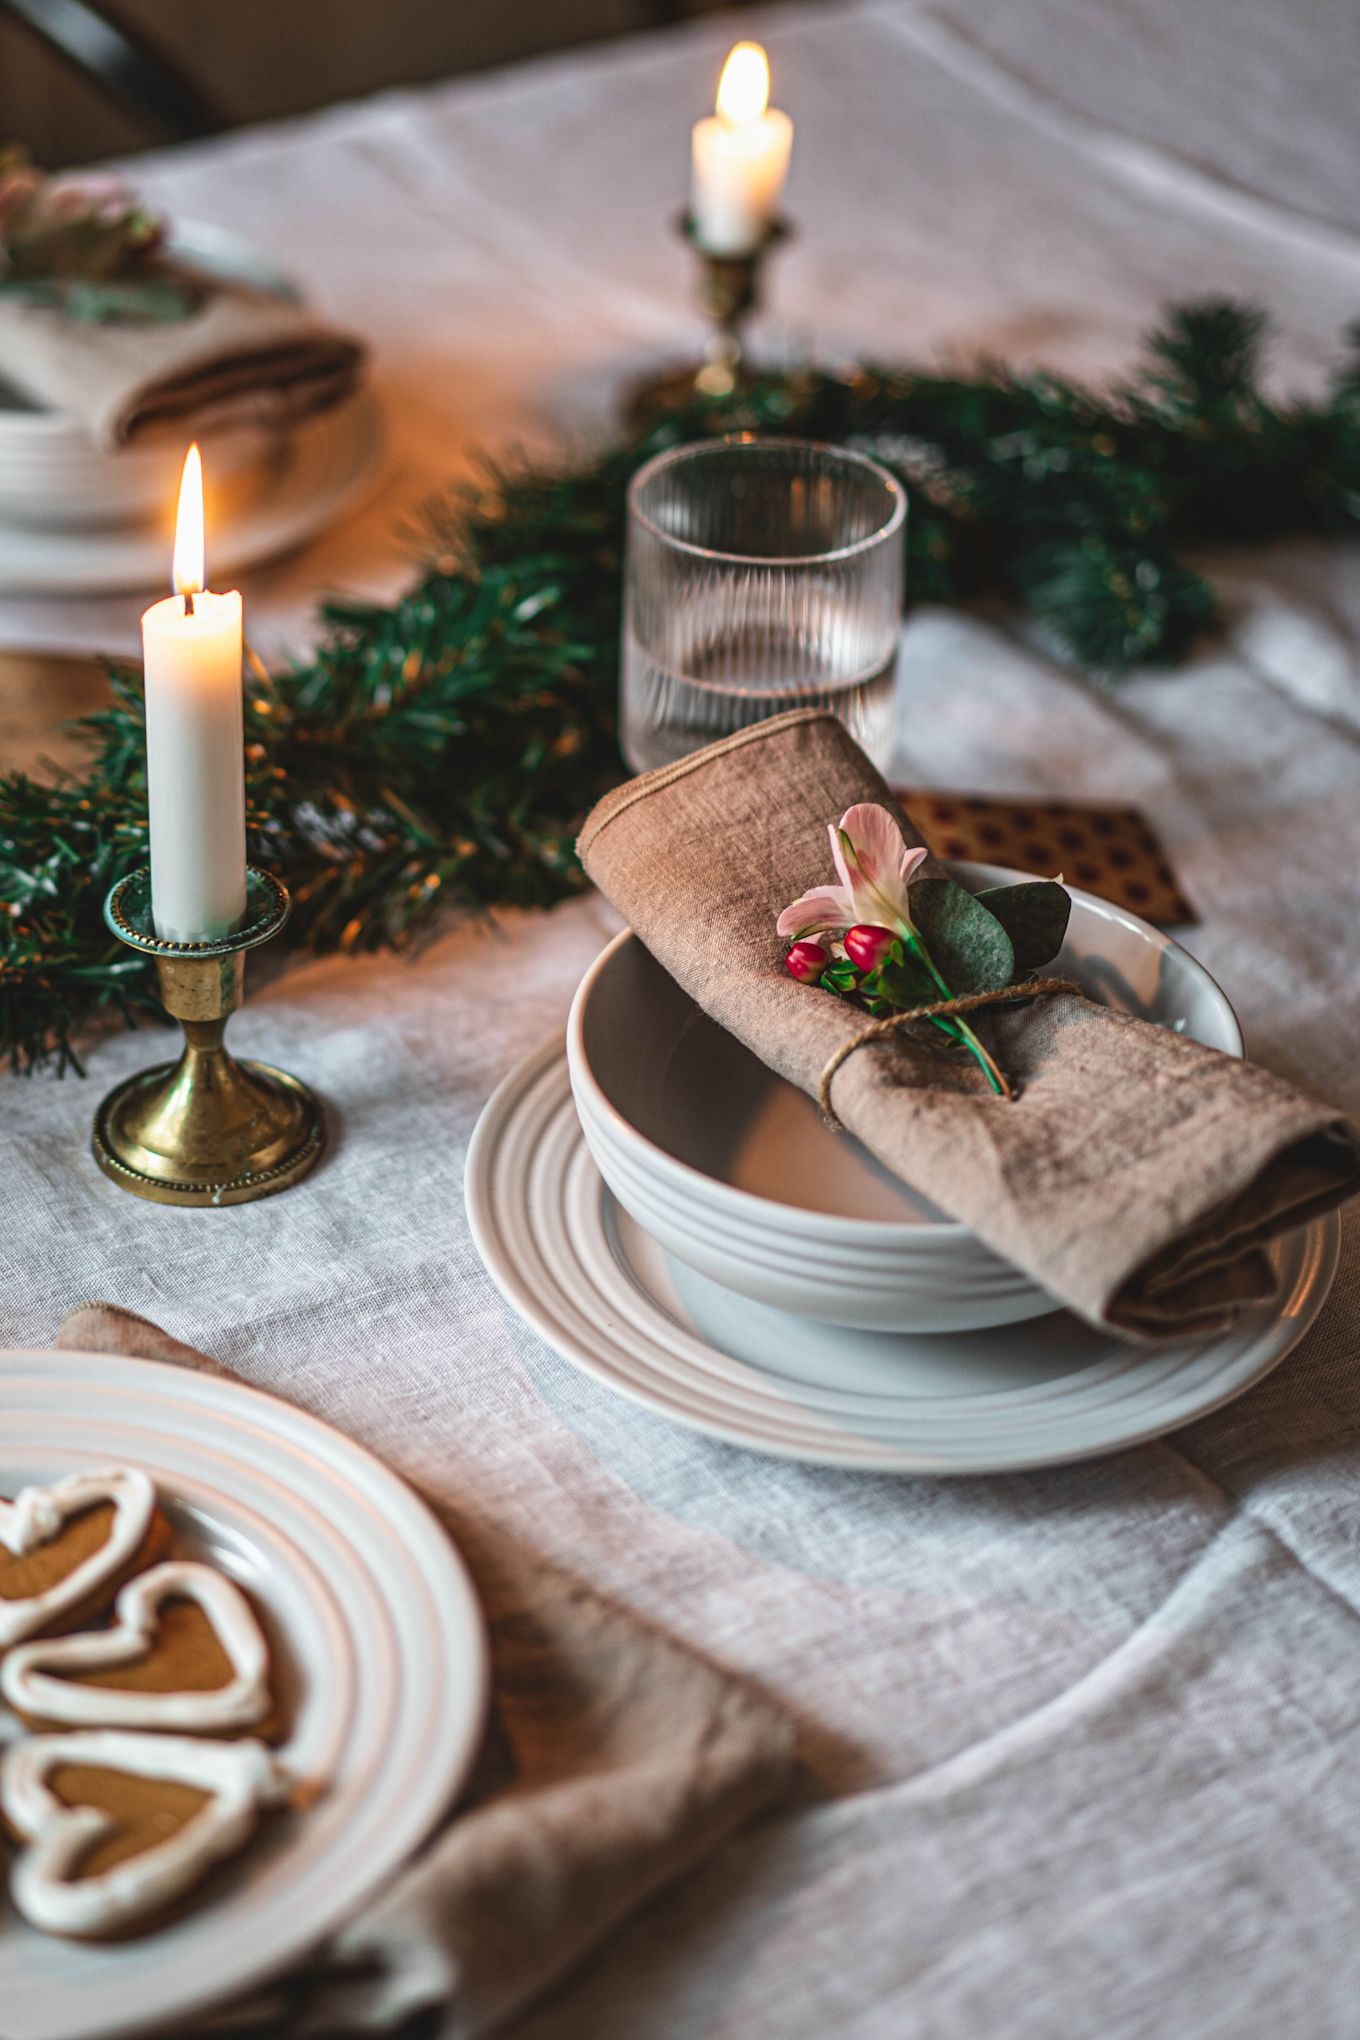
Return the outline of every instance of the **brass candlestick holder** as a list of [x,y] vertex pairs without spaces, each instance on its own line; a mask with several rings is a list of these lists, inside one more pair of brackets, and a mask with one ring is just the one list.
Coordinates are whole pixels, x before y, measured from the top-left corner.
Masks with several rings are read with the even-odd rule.
[[271,875],[250,866],[247,873],[247,904],[241,927],[224,938],[199,942],[175,942],[158,937],[152,919],[149,869],[143,868],[114,885],[105,903],[104,920],[121,942],[156,959],[163,1004],[184,1029],[185,1049],[178,1063],[161,1065],[123,1082],[102,1101],[94,1122],[93,1150],[101,1170],[124,1189],[152,1201],[184,1207],[241,1204],[285,1189],[309,1173],[325,1147],[325,1126],[320,1104],[308,1088],[293,1076],[258,1062],[237,1062],[223,1044],[226,1021],[242,1002],[245,952],[276,935],[291,911],[288,890]]
[[679,407],[698,398],[729,397],[754,379],[745,357],[743,333],[747,321],[760,307],[762,270],[766,256],[792,233],[787,221],[772,220],[759,243],[743,254],[718,254],[703,247],[692,215],[686,212],[677,221],[677,230],[701,258],[698,302],[714,326],[699,363],[680,367],[644,379],[632,389],[626,407],[628,421],[636,426],[658,411]]

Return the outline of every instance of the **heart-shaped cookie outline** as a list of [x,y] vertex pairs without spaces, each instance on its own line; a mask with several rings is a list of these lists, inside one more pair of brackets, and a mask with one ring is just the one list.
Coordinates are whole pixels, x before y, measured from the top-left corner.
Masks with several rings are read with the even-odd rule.
[[[128,1580],[115,1601],[113,1626],[103,1630],[35,1640],[12,1650],[0,1664],[0,1692],[16,1713],[63,1727],[104,1727],[127,1730],[158,1730],[211,1735],[256,1726],[271,1712],[268,1647],[247,1599],[233,1581],[202,1562],[172,1559]],[[88,1686],[52,1673],[104,1669],[136,1661],[155,1648],[160,1607],[171,1598],[192,1600],[208,1618],[233,1669],[232,1680],[215,1689],[159,1693]]]
[[67,1476],[49,1485],[25,1487],[12,1501],[0,1501],[0,1542],[15,1556],[24,1556],[56,1538],[66,1520],[103,1501],[114,1504],[114,1520],[105,1543],[45,1591],[22,1599],[0,1600],[0,1650],[21,1641],[83,1603],[135,1556],[148,1534],[156,1506],[155,1489],[149,1477],[138,1468],[114,1466]]
[[[78,1938],[105,1937],[160,1911],[197,1882],[215,1862],[248,1842],[262,1807],[286,1799],[290,1790],[289,1776],[264,1744],[253,1739],[222,1743],[193,1738],[98,1730],[25,1738],[9,1748],[0,1771],[0,1802],[8,1825],[27,1842],[11,1873],[11,1894],[19,1913],[42,1931]],[[173,1780],[211,1794],[207,1802],[167,1839],[91,1878],[71,1880],[68,1875],[100,1837],[118,1825],[114,1817],[92,1806],[68,1806],[51,1791],[46,1780],[57,1767],[81,1764],[139,1777]]]

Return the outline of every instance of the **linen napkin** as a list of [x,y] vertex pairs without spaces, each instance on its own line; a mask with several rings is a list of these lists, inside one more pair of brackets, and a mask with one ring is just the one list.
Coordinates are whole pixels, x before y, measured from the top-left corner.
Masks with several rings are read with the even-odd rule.
[[278,297],[241,286],[214,284],[185,318],[164,322],[95,323],[70,317],[55,307],[0,299],[0,378],[37,406],[78,418],[99,446],[113,449],[158,426],[201,435],[244,423],[284,428],[343,399],[357,386],[365,363],[362,344]]
[[[489,2032],[541,1993],[635,1909],[780,1795],[793,1770],[794,1724],[782,1709],[531,1552],[514,1549],[492,1526],[459,1521],[457,1537],[489,1618],[493,1667],[493,1718],[488,1745],[469,1792],[420,1857],[299,1974],[215,2020],[212,2029],[278,2037],[391,2032],[423,2014],[422,2032],[463,2040]],[[73,1350],[122,1353],[222,1373],[226,1370],[145,1320],[111,1305],[92,1302],[66,1316],[55,1344]]]
[[[1268,1242],[1360,1189],[1360,1128],[1275,1076],[1070,993],[969,1017],[1021,1092],[1013,1103],[993,1096],[977,1069],[918,1031],[856,1050],[833,1079],[838,1119],[898,1175],[1087,1319],[1142,1338],[1217,1328],[1238,1305],[1273,1293]],[[877,802],[900,814],[908,842],[920,842],[881,778],[839,722],[827,712],[802,710],[768,720],[610,792],[589,815],[578,845],[586,870],[656,957],[706,1011],[781,1075],[814,1095],[831,1053],[865,1026],[865,1016],[830,993],[798,984],[786,972],[775,924],[779,910],[830,875],[827,824],[856,802]]]

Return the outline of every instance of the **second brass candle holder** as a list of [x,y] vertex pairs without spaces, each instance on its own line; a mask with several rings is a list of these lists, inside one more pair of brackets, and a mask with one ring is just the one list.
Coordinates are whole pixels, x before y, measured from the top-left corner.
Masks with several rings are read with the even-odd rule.
[[790,235],[791,227],[784,220],[772,220],[758,244],[742,254],[721,254],[708,250],[700,240],[693,216],[686,211],[677,222],[678,233],[696,250],[701,262],[698,304],[714,325],[700,361],[643,379],[630,392],[625,412],[630,423],[637,426],[659,411],[676,408],[696,399],[729,397],[753,378],[744,350],[744,324],[760,307],[763,264],[767,255]]
[[224,1046],[225,1023],[242,1001],[245,952],[279,933],[291,909],[287,889],[270,875],[251,866],[247,872],[247,901],[241,927],[220,939],[180,943],[157,936],[152,916],[149,869],[143,868],[114,885],[105,904],[104,921],[121,941],[156,960],[163,1004],[184,1029],[185,1047],[178,1063],[160,1065],[121,1083],[99,1105],[93,1132],[93,1152],[102,1171],[122,1188],[151,1201],[184,1207],[240,1204],[282,1191],[307,1175],[325,1148],[325,1125],[319,1101],[300,1080],[267,1064],[236,1060]]

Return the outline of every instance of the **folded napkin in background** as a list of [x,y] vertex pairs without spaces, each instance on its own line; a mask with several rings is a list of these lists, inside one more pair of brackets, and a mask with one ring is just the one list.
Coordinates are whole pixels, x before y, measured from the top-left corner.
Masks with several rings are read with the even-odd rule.
[[198,307],[181,319],[159,322],[96,323],[73,318],[52,306],[0,300],[0,378],[37,406],[79,419],[99,446],[113,449],[156,427],[177,427],[185,437],[245,424],[285,427],[341,401],[357,387],[365,364],[362,344],[279,297],[240,286],[214,283]]
[[[532,1552],[514,1549],[491,1527],[459,1521],[458,1544],[473,1573],[489,1623],[493,1665],[493,1719],[487,1749],[469,1791],[450,1819],[397,1881],[298,1974],[222,2016],[211,2030],[302,2040],[302,2036],[391,2032],[423,2013],[422,2031],[457,2040],[486,2033],[536,1997],[641,1904],[780,1795],[793,1768],[794,1727],[789,1717],[754,1691],[596,1594]],[[224,1369],[144,1320],[108,1304],[92,1303],[68,1315],[55,1343],[72,1350],[120,1353],[223,1373]]]
[[[1141,1337],[1168,1336],[1217,1327],[1236,1305],[1273,1292],[1267,1243],[1360,1189],[1360,1128],[1269,1073],[1072,994],[971,1016],[1021,1092],[1013,1104],[992,1096],[974,1065],[913,1034],[860,1049],[837,1072],[832,1095],[839,1120],[897,1174],[1086,1318]],[[827,825],[858,801],[897,807],[887,786],[839,722],[824,711],[792,711],[612,791],[589,815],[578,846],[588,873],[658,959],[708,1013],[776,1071],[814,1096],[829,1056],[866,1024],[856,1008],[788,976],[774,922],[781,908],[830,876]]]

